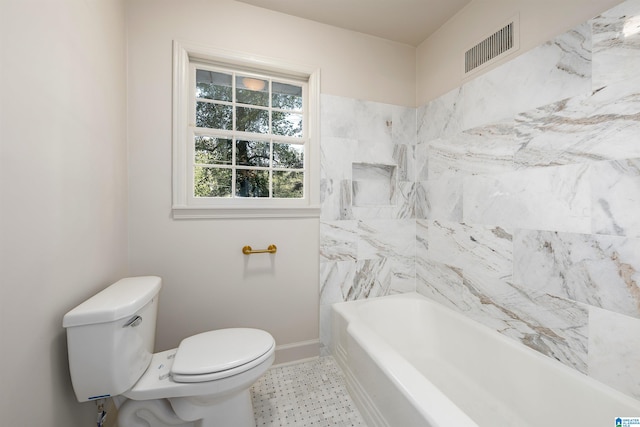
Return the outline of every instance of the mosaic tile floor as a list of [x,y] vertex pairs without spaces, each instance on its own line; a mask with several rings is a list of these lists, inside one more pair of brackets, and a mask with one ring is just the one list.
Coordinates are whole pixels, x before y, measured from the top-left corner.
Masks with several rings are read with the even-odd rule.
[[332,357],[323,357],[316,360],[303,363],[272,368],[252,387],[251,392],[257,427],[270,426],[320,427],[327,426],[366,426],[347,391],[343,374]]

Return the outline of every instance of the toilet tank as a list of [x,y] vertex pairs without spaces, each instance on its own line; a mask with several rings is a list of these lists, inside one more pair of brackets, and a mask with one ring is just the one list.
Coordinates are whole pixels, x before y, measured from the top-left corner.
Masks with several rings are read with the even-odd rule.
[[158,296],[161,286],[161,278],[153,276],[125,278],[116,282],[70,311],[63,317],[63,327],[66,327],[69,365],[73,387],[78,401],[83,402],[121,394],[131,388],[145,371],[151,360],[154,348],[158,300]]

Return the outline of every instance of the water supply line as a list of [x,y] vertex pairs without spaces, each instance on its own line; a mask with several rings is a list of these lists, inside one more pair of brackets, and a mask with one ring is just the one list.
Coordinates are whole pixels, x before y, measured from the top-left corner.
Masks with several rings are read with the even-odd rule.
[[100,399],[96,401],[97,409],[97,427],[103,427],[104,424],[106,420],[107,414],[104,408],[105,403],[105,399]]

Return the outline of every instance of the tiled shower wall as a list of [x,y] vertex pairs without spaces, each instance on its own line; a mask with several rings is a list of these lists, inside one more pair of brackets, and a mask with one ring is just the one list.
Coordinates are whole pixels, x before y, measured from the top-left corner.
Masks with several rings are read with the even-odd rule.
[[640,0],[630,0],[416,110],[329,96],[322,97],[322,121],[321,316],[321,339],[327,344],[329,303],[415,290],[576,369],[640,399],[640,70]]
[[415,186],[416,109],[323,95],[321,99],[321,186],[322,204],[320,230],[321,340],[325,347],[329,341],[329,308],[332,303],[405,292],[415,291],[415,241],[416,235]]

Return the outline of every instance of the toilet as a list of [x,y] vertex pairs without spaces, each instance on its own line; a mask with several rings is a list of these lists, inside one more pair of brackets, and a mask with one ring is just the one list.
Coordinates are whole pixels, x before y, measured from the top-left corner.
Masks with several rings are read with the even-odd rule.
[[215,330],[198,334],[184,339],[177,348],[153,354],[161,278],[153,276],[125,278],[113,284],[67,313],[62,320],[67,333],[69,365],[73,389],[79,402],[113,398],[118,408],[118,427],[159,427],[172,426],[195,427],[251,427],[255,424],[249,389],[274,362],[275,340],[267,331],[249,328],[235,328]]

